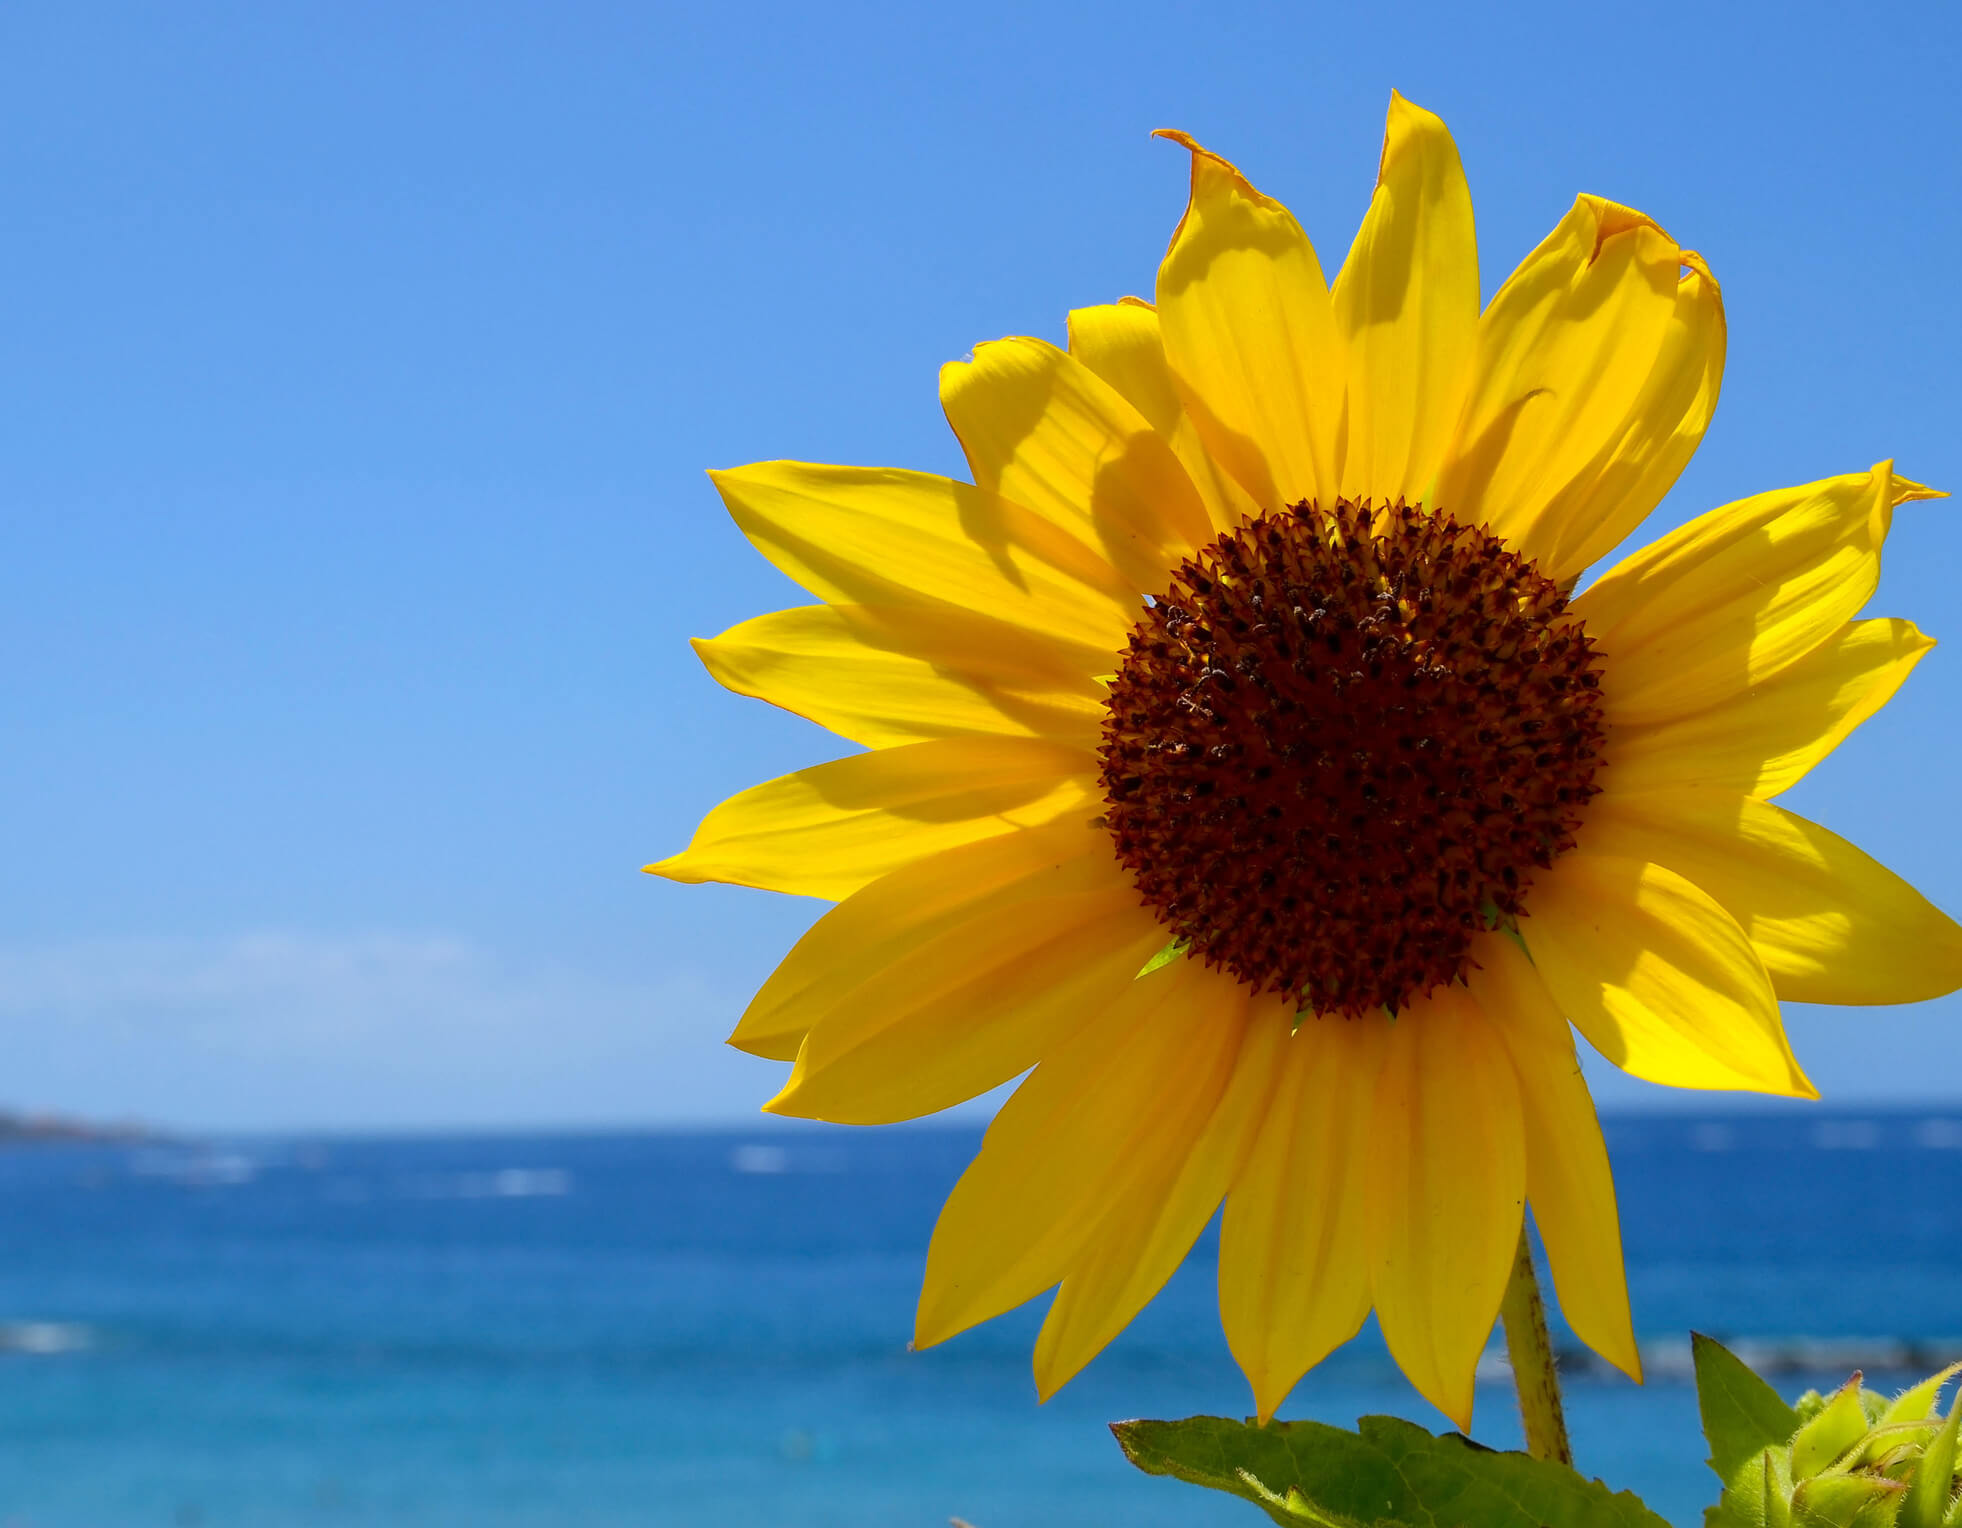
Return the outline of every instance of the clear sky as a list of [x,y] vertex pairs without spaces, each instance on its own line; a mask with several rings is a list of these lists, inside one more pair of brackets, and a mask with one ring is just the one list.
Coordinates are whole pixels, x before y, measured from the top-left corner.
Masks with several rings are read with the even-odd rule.
[[[1732,337],[1723,403],[1706,444],[1649,530],[1750,492],[1898,459],[1910,476],[1961,489],[1962,11],[1950,0],[1907,6],[1257,5],[196,4],[13,4],[0,13],[0,716],[0,1103],[217,1127],[617,1123],[749,1117],[780,1069],[720,1046],[743,1001],[818,905],[728,888],[678,888],[639,874],[733,788],[846,751],[813,728],[717,690],[684,644],[798,597],[729,526],[701,469],[776,456],[960,470],[934,391],[938,364],[1007,332],[1060,338],[1067,308],[1145,292],[1184,200],[1185,155],[1148,131],[1183,126],[1292,205],[1333,270],[1366,206],[1391,87],[1447,118],[1473,183],[1487,294],[1583,189],[1637,205],[1708,257],[1726,288]],[[1962,827],[1954,810],[1962,711],[1962,513],[1951,500],[1901,512],[1876,606],[1946,638],[1895,702],[1790,799],[1962,911]],[[1962,1097],[1962,999],[1905,1010],[1791,1012],[1802,1056],[1831,1098]],[[1639,1084],[1606,1084],[1612,1103],[1668,1102]]]

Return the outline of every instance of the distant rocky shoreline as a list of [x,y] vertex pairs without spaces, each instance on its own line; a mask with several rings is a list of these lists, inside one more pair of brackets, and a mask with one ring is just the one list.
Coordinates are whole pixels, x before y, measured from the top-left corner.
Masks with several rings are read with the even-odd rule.
[[0,1110],[0,1147],[46,1143],[133,1143],[152,1142],[159,1139],[157,1132],[137,1122],[90,1122],[52,1114]]

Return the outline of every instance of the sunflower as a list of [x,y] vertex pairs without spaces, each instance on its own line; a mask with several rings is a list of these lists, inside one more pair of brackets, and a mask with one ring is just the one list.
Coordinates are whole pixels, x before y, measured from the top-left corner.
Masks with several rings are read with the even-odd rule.
[[1902,1003],[1962,986],[1962,929],[1891,873],[1829,831],[1771,803],[1888,699],[1932,643],[1904,619],[1862,619],[1894,507],[1934,493],[1880,466],[1719,507],[1573,589],[1658,503],[1697,446],[1716,405],[1726,345],[1721,293],[1705,262],[1636,210],[1584,195],[1481,310],[1471,203],[1454,143],[1438,118],[1393,96],[1374,198],[1332,288],[1293,216],[1189,137],[1191,199],[1158,272],[1156,296],[1071,312],[1067,348],[1009,337],[943,369],[940,397],[975,479],[778,461],[710,474],[738,525],[763,555],[824,602],[760,617],[695,646],[718,682],[818,722],[867,750],[752,788],[713,809],[686,850],[650,870],[834,900],[748,1006],[730,1043],[795,1066],[771,1113],[869,1125],[926,1116],[1024,1075],[944,1207],[929,1249],[915,1342],[929,1346],[1056,1287],[1033,1357],[1045,1399],[1101,1350],[1158,1291],[1220,1207],[1219,1311],[1262,1418],[1372,1313],[1409,1380],[1462,1427],[1530,1202],[1568,1324],[1609,1362],[1638,1378],[1610,1168],[1569,1025],[1625,1072],[1665,1085],[1816,1097],[1782,1032],[1779,1002]]

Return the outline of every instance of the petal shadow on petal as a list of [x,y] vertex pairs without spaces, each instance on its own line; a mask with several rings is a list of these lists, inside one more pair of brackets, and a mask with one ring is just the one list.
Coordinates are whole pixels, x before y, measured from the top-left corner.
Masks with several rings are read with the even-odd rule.
[[1163,589],[1175,560],[1209,536],[1204,504],[1166,440],[1119,394],[1087,370],[1070,355],[1030,341],[1004,340],[982,351],[1029,354],[1049,362],[985,376],[976,371],[950,397],[946,374],[967,368],[943,368],[943,403],[963,445],[975,482],[989,497],[963,509],[962,527],[1002,565],[1010,548],[1008,518],[1020,513],[1101,554],[1132,588],[1132,604]]
[[[925,662],[946,679],[980,693],[1001,712],[1041,735],[1053,728],[1057,709],[1051,698],[1086,699],[1101,704],[1105,693],[1088,666],[1074,662],[1055,645],[993,617],[949,606],[937,609],[876,606],[833,606],[855,638],[869,648]],[[960,661],[961,650],[986,651],[998,661],[986,674]]]
[[[1496,464],[1504,458],[1507,448],[1529,405],[1539,398],[1550,395],[1550,389],[1540,388],[1524,394],[1510,403],[1491,420],[1470,448],[1460,454],[1473,459]],[[1452,515],[1463,523],[1473,523],[1489,530],[1491,516],[1477,513],[1476,504],[1481,497],[1485,482],[1465,484],[1470,502],[1463,504],[1438,504],[1427,506]]]
[[[1285,507],[1267,466],[1265,454],[1251,437],[1228,426],[1213,413],[1204,399],[1182,386],[1180,390],[1186,411],[1203,440],[1207,441],[1215,458],[1236,463],[1238,483],[1260,509],[1275,512]],[[1219,449],[1228,443],[1233,448],[1230,452]],[[1346,434],[1346,415],[1342,427]]]
[[1813,653],[1839,633],[1867,602],[1877,585],[1881,553],[1895,507],[1929,492],[1895,474],[1885,460],[1868,471],[1772,491],[1712,511],[1617,564],[1574,603],[1607,660],[1603,690],[1612,724],[1639,725],[1671,721],[1728,703]]

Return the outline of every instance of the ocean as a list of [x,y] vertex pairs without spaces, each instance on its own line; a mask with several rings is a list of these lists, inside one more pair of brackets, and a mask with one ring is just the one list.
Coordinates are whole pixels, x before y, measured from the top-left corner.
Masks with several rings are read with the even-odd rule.
[[[1028,1368],[1039,1305],[924,1353],[907,1352],[911,1308],[936,1207],[978,1144],[979,1130],[773,1128],[723,1132],[229,1141],[184,1145],[18,1146],[0,1154],[0,1528],[545,1528],[668,1528],[765,1523],[792,1528],[939,1528],[955,1515],[981,1528],[1200,1528],[1262,1521],[1254,1508],[1130,1471],[1104,1428],[1115,1417],[1244,1412],[1249,1403],[1214,1314],[1211,1235],[1147,1314],[1058,1398],[1038,1408]],[[1634,1308],[1653,1376],[1643,1389],[1575,1361],[1567,1396],[1578,1462],[1690,1528],[1712,1496],[1684,1361],[1691,1327],[1741,1342],[1788,1393],[1840,1380],[1854,1363],[1896,1387],[1962,1351],[1962,1106],[1890,1113],[1778,1110],[1732,1116],[1610,1118]],[[1306,1379],[1284,1413],[1343,1423],[1392,1411],[1440,1428],[1369,1332]],[[1498,1447],[1518,1442],[1509,1389],[1497,1371],[1480,1389],[1475,1435]]]

